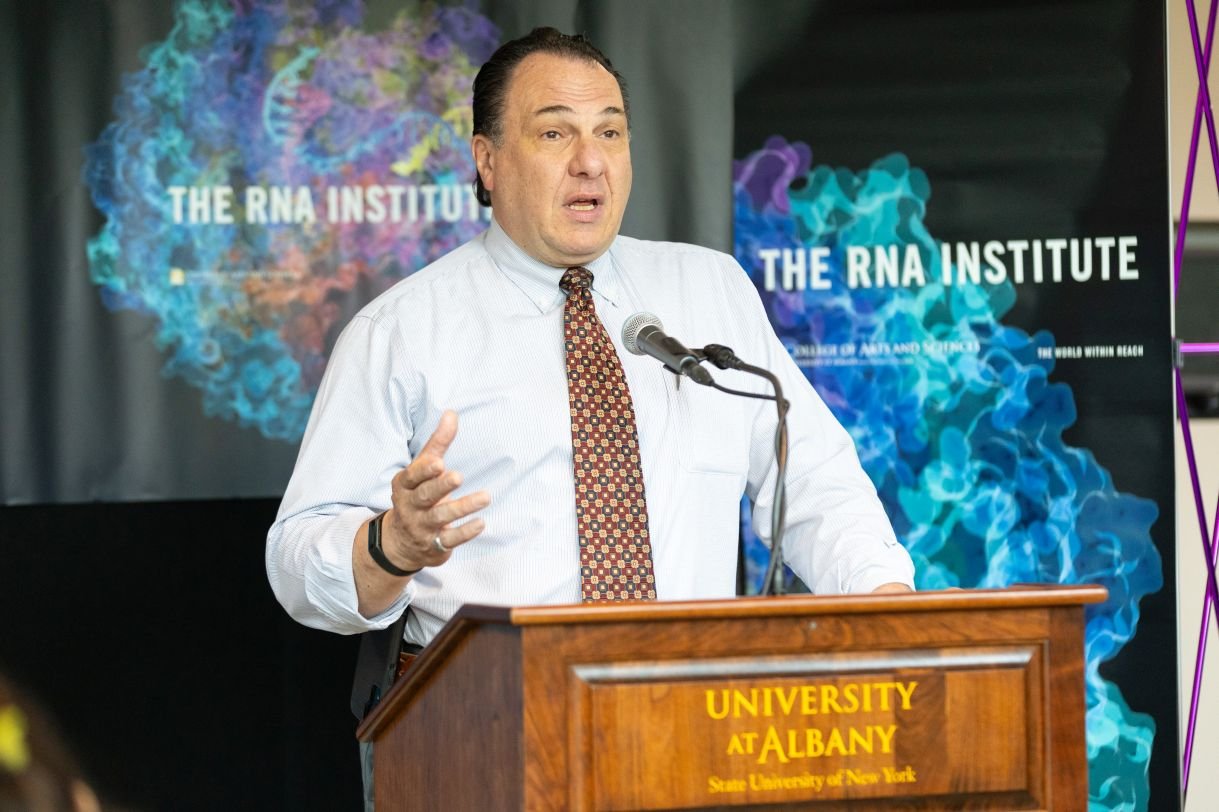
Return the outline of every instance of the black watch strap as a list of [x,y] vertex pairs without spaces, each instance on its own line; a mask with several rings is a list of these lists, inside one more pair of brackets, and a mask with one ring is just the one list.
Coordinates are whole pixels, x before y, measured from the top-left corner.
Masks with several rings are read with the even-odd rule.
[[404,570],[396,566],[388,559],[381,545],[381,527],[385,512],[381,512],[369,523],[368,532],[368,551],[373,560],[385,571],[395,576],[402,577],[414,575],[419,572],[422,568],[411,570]]

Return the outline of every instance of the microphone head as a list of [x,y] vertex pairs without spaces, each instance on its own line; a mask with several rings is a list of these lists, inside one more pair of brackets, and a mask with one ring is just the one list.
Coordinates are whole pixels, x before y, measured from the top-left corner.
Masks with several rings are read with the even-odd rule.
[[645,327],[651,326],[663,332],[663,325],[659,318],[652,313],[640,312],[629,317],[623,325],[622,334],[623,343],[631,354],[644,355],[644,350],[638,346],[638,336]]

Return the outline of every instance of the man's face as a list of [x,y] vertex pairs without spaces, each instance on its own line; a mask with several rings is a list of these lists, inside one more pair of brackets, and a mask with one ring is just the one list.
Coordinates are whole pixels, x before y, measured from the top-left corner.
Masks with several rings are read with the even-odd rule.
[[597,63],[538,53],[526,57],[513,71],[507,88],[499,146],[482,134],[473,138],[473,154],[485,186],[491,194],[495,219],[513,241],[536,260],[562,268],[588,263],[604,252],[618,233],[631,187],[632,176],[627,125],[622,96],[615,78]]

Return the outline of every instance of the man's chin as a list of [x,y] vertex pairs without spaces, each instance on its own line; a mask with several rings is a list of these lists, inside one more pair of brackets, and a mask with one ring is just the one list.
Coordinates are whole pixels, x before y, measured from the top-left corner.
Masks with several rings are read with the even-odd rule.
[[544,261],[556,267],[570,267],[590,263],[606,252],[611,244],[615,235],[611,235],[595,240],[586,240],[572,241],[555,247],[552,258]]

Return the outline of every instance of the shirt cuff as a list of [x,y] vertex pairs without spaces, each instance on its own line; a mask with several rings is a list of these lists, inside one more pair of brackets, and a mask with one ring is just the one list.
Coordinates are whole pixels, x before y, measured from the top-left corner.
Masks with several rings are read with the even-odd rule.
[[352,546],[360,525],[376,514],[364,508],[349,510],[330,518],[312,548],[304,574],[304,586],[307,600],[318,612],[327,618],[331,629],[338,632],[352,634],[386,628],[396,620],[410,603],[415,591],[413,582],[408,582],[403,591],[391,605],[373,617],[364,617],[359,611],[352,562]]
[[883,561],[868,565],[852,573],[844,591],[850,594],[863,594],[872,592],[878,587],[888,583],[901,583],[914,590],[914,577],[913,566],[905,549],[899,546],[892,551],[891,560]]

